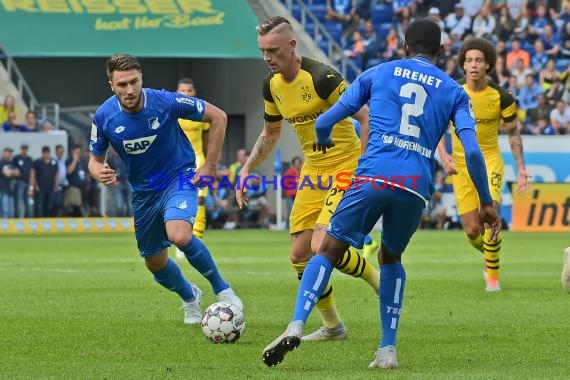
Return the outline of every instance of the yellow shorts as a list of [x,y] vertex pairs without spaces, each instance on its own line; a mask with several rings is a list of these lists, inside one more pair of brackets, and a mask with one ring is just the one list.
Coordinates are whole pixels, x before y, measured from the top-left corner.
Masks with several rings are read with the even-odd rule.
[[206,185],[205,187],[198,190],[198,197],[201,198],[206,198],[208,194],[209,190],[209,189]]
[[[453,185],[453,189],[455,194],[458,214],[462,215],[474,210],[478,210],[480,205],[478,195],[475,187],[468,173],[466,166],[457,167],[458,174],[451,176]],[[504,163],[501,157],[485,157],[490,193],[495,202],[500,203],[503,186]]]
[[339,203],[342,196],[349,187],[358,163],[358,157],[353,158],[351,157],[342,164],[329,169],[317,169],[304,164],[301,170],[300,177],[294,202],[290,217],[290,233],[294,233],[306,230],[313,230],[316,224],[328,225],[331,217]]

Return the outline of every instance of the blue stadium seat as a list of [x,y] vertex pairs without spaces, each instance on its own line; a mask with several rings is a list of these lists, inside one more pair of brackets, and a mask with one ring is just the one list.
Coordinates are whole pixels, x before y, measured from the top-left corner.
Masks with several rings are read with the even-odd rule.
[[560,58],[556,60],[555,61],[555,69],[561,72],[565,71],[570,63],[570,59],[564,58]]
[[329,33],[330,33],[334,40],[340,44],[341,43],[342,33],[342,26],[340,23],[332,21],[326,21],[322,24]]
[[358,75],[358,73],[354,71],[351,67],[347,66],[346,69],[345,78],[349,83],[353,81]]
[[377,37],[379,40],[383,40],[387,37],[390,30],[390,29],[394,28],[394,24],[391,22],[384,22],[386,23],[377,24],[376,27]]
[[325,20],[326,12],[326,5],[321,4],[318,4],[314,5],[309,5],[309,9],[313,14],[316,18],[322,22]]
[[328,54],[328,41],[327,39],[323,37],[317,43],[317,44],[322,51],[326,54]]
[[374,5],[372,12],[372,19],[374,24],[378,24],[386,22],[391,22],[393,19],[393,8],[391,4],[382,4],[380,5]]
[[533,50],[534,52],[534,44],[529,42],[525,40],[525,41],[522,42],[521,47],[522,49],[527,51],[530,55],[530,50]]
[[[355,57],[357,58],[353,58],[349,59],[357,66],[355,67],[361,68],[362,66],[362,58],[360,57]],[[347,69],[348,71],[348,66]]]
[[316,27],[314,23],[310,22],[306,22],[304,29],[311,38],[314,38],[315,34],[314,35]]
[[301,16],[301,9],[299,5],[295,3],[293,3],[291,11],[291,13],[295,19],[300,20]]

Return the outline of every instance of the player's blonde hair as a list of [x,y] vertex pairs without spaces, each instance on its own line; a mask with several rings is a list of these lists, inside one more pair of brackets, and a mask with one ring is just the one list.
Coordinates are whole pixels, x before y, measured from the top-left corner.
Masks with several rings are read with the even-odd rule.
[[288,29],[292,32],[292,28],[289,20],[284,17],[278,16],[274,16],[264,21],[256,26],[256,30],[259,35],[263,36],[267,34],[281,25],[287,25]]

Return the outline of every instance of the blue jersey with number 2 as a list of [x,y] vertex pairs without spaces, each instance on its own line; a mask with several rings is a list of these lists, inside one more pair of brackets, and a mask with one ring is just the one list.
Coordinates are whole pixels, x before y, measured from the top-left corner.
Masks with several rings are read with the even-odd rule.
[[433,192],[434,160],[435,150],[450,121],[454,123],[457,133],[465,128],[474,129],[475,125],[470,99],[461,86],[428,60],[420,57],[389,62],[372,68],[359,75],[338,101],[354,114],[364,105],[368,103],[370,110],[370,132],[366,152],[360,159],[356,175],[376,178],[376,181],[398,184],[427,200]]

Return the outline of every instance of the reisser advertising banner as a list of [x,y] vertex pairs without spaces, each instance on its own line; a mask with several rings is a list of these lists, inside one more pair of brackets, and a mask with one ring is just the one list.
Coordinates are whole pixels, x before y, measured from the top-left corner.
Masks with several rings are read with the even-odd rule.
[[255,27],[258,21],[246,0],[34,0],[0,0],[0,42],[10,55],[20,57],[38,56],[51,57],[90,57],[109,56],[119,51],[142,57],[208,57],[231,58],[260,58]]

